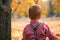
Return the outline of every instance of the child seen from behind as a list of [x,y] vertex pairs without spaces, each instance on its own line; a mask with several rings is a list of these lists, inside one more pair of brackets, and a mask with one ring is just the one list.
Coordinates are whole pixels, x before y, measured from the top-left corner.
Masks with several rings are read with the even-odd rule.
[[41,11],[39,7],[37,6],[33,6],[29,8],[29,17],[31,21],[30,20],[30,24],[27,24],[23,31],[23,40],[46,40],[46,37],[50,38],[48,39],[51,40],[58,40],[53,33],[48,26],[49,25],[47,25],[44,23],[39,22],[39,20],[41,17]]

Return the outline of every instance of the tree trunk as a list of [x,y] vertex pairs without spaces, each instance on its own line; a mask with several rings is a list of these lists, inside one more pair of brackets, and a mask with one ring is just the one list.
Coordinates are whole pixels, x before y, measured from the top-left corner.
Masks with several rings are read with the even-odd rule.
[[[10,3],[11,0],[10,1],[8,0],[0,0],[0,40],[11,40],[11,14],[10,16],[11,12]],[[8,3],[8,1],[9,1],[9,2]]]

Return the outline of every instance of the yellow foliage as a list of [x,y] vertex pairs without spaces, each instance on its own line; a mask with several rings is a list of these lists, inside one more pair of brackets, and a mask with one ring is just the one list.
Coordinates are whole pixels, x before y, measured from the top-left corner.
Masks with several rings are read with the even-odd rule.
[[48,14],[47,10],[42,10],[41,13],[41,15],[46,17]]
[[16,0],[12,0],[11,6],[12,10],[12,14],[14,14],[16,10],[15,11],[16,7],[17,9],[18,3],[16,3]]
[[25,2],[33,5],[35,4],[34,0],[25,0]]
[[56,7],[60,8],[60,1],[56,1],[55,6]]
[[60,9],[56,9],[55,11],[54,9],[54,13],[58,14],[59,12],[60,14]]
[[22,14],[23,16],[26,11],[28,14],[28,10],[30,6],[34,5],[34,1],[32,0],[24,0],[24,2],[20,4],[17,3],[16,0],[12,0],[11,9],[12,7],[12,14],[17,13],[21,16]]
[[[23,16],[26,12],[28,15],[28,10],[31,6],[36,5],[40,6],[41,8],[43,6],[42,2],[38,2],[38,4],[35,4],[34,0],[24,0],[23,3],[18,4],[16,1],[17,0],[12,0],[11,9],[12,7],[12,14],[16,13],[20,16]],[[47,15],[47,11],[46,10],[42,10],[42,15],[46,16]]]
[[58,13],[56,14],[60,13],[60,1],[57,0],[54,5],[55,8],[54,13]]

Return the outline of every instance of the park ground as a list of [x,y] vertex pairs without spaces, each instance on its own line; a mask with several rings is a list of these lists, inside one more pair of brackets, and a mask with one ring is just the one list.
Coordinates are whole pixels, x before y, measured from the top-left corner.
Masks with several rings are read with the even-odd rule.
[[[29,18],[25,18],[13,19],[12,17],[11,22],[11,36],[12,40],[22,40],[22,36],[23,30],[26,25],[27,24],[31,21],[30,20]],[[48,25],[50,28],[52,30],[59,40],[60,40],[60,18],[42,18],[38,21],[43,22],[45,22],[47,25],[48,23]],[[47,37],[47,39],[48,39],[48,38]]]

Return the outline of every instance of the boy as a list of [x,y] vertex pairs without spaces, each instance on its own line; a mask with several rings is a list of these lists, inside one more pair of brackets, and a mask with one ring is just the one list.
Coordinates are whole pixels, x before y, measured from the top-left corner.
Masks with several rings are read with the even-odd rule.
[[39,7],[37,6],[33,6],[29,8],[29,18],[31,19],[30,24],[26,25],[25,29],[24,27],[23,36],[23,40],[46,40],[46,36],[47,38],[48,36],[49,40],[58,40],[50,30],[48,26],[47,25],[43,23],[39,23],[39,20],[41,16],[41,11]]

